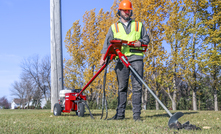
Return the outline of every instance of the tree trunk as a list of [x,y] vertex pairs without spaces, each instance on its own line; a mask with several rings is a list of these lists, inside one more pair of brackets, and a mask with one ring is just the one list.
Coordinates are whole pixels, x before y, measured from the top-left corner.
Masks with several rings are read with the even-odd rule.
[[174,89],[173,94],[172,105],[172,109],[175,110],[176,110],[176,100],[177,92],[176,79],[176,64],[174,65],[174,69],[173,82],[173,87]]
[[196,90],[193,90],[192,98],[193,108],[194,111],[197,111],[197,103],[196,94]]
[[169,97],[172,102],[172,109],[175,110],[176,110],[176,103],[175,98],[176,100],[176,94],[174,90],[173,95],[173,99],[172,96],[171,97],[169,90],[170,92],[169,87],[167,87],[167,89],[168,93],[167,93]]
[[[177,56],[176,54],[174,58],[175,62],[173,65],[173,87],[174,91],[173,92],[172,107],[173,110],[176,110],[176,103],[177,89],[177,79],[176,75],[177,71]],[[177,41],[178,43],[177,39],[175,45],[175,50],[174,50],[177,55],[178,52],[178,47],[177,43],[178,45]]]
[[[159,110],[159,104],[157,100],[155,98],[156,106],[156,110]],[[157,90],[156,92],[156,96],[158,97],[159,96],[159,92]]]
[[[100,104],[100,95],[98,93],[97,97],[96,102],[97,100],[97,108],[100,109],[99,102]],[[102,94],[102,96],[103,96],[103,95]]]
[[218,102],[217,95],[217,91],[218,90],[214,89],[214,110],[217,111],[218,111]]
[[147,108],[147,104],[148,96],[148,92],[146,88],[144,91],[144,110],[148,109]]
[[[27,109],[29,109],[29,104],[28,104]],[[29,103],[29,102],[28,102]]]
[[45,97],[46,104],[48,100],[46,94],[44,95]]
[[201,110],[200,106],[201,108],[201,101],[200,103],[201,99],[199,94],[198,106],[198,109]]
[[177,110],[176,107],[176,97],[177,95],[175,90],[173,93],[172,108],[174,111]]
[[145,100],[144,102],[145,98],[145,94],[144,96],[145,90],[143,88],[142,93],[142,98],[141,96],[142,105],[142,109],[144,109],[144,108]]

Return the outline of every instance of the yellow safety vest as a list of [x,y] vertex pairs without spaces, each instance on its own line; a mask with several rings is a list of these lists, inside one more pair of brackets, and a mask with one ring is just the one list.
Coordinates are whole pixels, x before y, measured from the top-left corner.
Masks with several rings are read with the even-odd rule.
[[[137,21],[132,20],[131,23],[131,32],[128,34],[127,35],[125,31],[122,23],[115,23],[111,25],[112,30],[113,32],[114,38],[115,38],[128,41],[130,42],[132,41],[136,41],[136,40],[138,41],[141,37],[141,33],[142,23]],[[125,56],[129,56],[134,55],[143,56],[143,52],[138,53],[130,52],[130,49],[141,49],[142,51],[142,48],[138,48],[136,47],[132,48],[128,46],[122,46],[121,51]]]

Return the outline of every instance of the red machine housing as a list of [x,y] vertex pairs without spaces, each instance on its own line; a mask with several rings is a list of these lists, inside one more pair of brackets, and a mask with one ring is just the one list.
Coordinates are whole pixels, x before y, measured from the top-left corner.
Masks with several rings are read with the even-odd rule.
[[[87,100],[86,95],[82,95],[81,93],[80,96],[79,93],[66,93],[65,96],[65,108],[61,111],[63,112],[70,113],[72,111],[77,111],[78,109],[78,104],[77,106],[78,102],[76,98],[76,97],[78,94],[81,99],[86,100],[86,98]],[[61,104],[60,100],[59,103],[60,104]]]

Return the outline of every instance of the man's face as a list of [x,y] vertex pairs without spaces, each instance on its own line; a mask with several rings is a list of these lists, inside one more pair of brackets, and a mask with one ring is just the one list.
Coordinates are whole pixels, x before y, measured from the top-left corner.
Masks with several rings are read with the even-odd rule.
[[120,10],[120,16],[125,20],[129,20],[131,15],[131,10]]

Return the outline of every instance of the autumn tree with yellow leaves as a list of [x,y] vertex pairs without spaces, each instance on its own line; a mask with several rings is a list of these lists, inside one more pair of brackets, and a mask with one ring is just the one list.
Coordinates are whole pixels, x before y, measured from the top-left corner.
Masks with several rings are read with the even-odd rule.
[[[198,67],[201,63],[201,59],[202,49],[204,49],[204,45],[201,44],[202,41],[200,33],[201,33],[202,17],[201,19],[200,15],[207,6],[206,7],[207,3],[206,0],[196,0],[192,1],[184,0],[182,4],[183,6],[182,11],[184,15],[180,21],[180,23],[181,23],[185,24],[181,27],[183,27],[182,41],[183,40],[181,47],[180,56],[182,58],[180,64],[180,68],[184,81],[186,81],[192,92],[192,104],[193,110],[197,110],[197,92],[200,89],[196,87],[201,84],[200,83],[199,79],[201,76],[200,77],[200,72]],[[188,17],[191,16],[193,17]]]
[[218,90],[220,90],[219,85],[220,87],[219,83],[221,83],[220,71],[221,69],[221,2],[216,0],[209,0],[208,3],[208,4],[210,8],[207,8],[201,17],[204,19],[203,26],[204,24],[202,35],[204,35],[204,37],[203,44],[207,45],[207,49],[206,47],[205,52],[203,55],[203,59],[202,60],[204,61],[201,65],[203,68],[204,73],[207,75],[209,74],[210,81],[208,82],[210,83],[213,94],[214,100],[214,110],[217,111],[218,111]]
[[[192,97],[187,97],[192,99],[192,109],[197,111],[197,101],[200,102],[199,97],[203,95],[199,93],[203,84],[202,79],[206,77],[210,80],[211,88],[214,94],[214,109],[218,110],[217,96],[220,85],[220,44],[220,19],[220,2],[213,0],[195,0],[191,1],[185,0],[131,0],[133,7],[133,14],[132,18],[143,23],[148,33],[150,40],[147,51],[144,57],[144,80],[162,101],[163,97],[167,107],[172,107],[173,111],[177,109],[177,105],[181,103],[181,94],[187,95],[192,94]],[[94,75],[101,67],[99,64],[100,54],[106,35],[112,23],[114,23],[119,19],[116,15],[118,9],[118,5],[121,0],[115,0],[109,12],[101,9],[96,14],[95,9],[85,12],[83,19],[83,25],[80,25],[79,20],[75,21],[69,30],[66,35],[65,42],[67,51],[71,59],[65,59],[64,75],[65,85],[68,88],[82,88]],[[106,94],[109,100],[116,98],[118,89],[117,84],[116,75],[114,71],[115,65],[112,61],[108,67],[106,87]],[[85,93],[88,97],[88,101],[97,101],[98,106],[101,99],[103,79],[103,71],[86,90]],[[144,108],[147,107],[149,95],[147,89],[143,89],[144,92],[142,97]],[[128,85],[128,101],[131,101],[131,85]],[[165,42],[170,46],[169,50],[164,46]],[[159,109],[159,105],[157,100],[154,105]],[[183,93],[184,86],[187,93]],[[167,98],[171,99],[168,102]],[[166,93],[168,96],[164,97]]]
[[85,59],[85,54],[81,45],[81,27],[79,24],[79,20],[78,20],[74,22],[72,27],[68,30],[66,36],[65,41],[64,41],[66,45],[65,46],[70,56],[70,59],[64,59],[64,65],[65,63],[64,72],[64,81],[65,87],[69,88],[70,89],[78,89],[82,88],[84,80],[83,78],[83,74],[82,73],[84,69]]
[[[160,72],[164,67],[163,62],[167,59],[167,55],[165,49],[162,45],[163,37],[163,30],[164,32],[163,25],[162,25],[166,18],[167,11],[166,11],[165,7],[166,1],[164,0],[157,0],[159,1],[151,0],[146,0],[142,1],[138,0],[131,0],[131,1],[133,5],[133,16],[136,21],[139,21],[143,23],[148,32],[149,37],[150,39],[150,43],[148,44],[148,48],[146,54],[145,52],[144,65],[144,81],[146,81],[153,91],[154,90],[157,96],[159,95],[160,87],[159,81],[160,77],[161,77]],[[145,97],[143,105],[146,107],[147,97],[148,91],[146,88],[144,93]],[[159,105],[156,99],[156,107],[157,111],[159,109]]]
[[[86,11],[83,17],[83,28],[79,24],[79,20],[73,23],[73,26],[69,30],[66,35],[65,42],[67,51],[70,55],[70,59],[65,59],[64,77],[65,83],[66,88],[83,88],[101,67],[99,64],[99,60],[101,56],[100,52],[102,48],[107,32],[114,18],[116,20],[113,16],[113,12],[104,12],[102,8],[96,16],[95,9],[89,10],[91,11]],[[88,97],[89,101],[97,100],[97,105],[101,97],[103,80],[103,73],[101,73],[90,85],[86,90],[85,93]],[[108,68],[109,68],[107,76],[107,82],[112,84],[106,84],[106,88],[107,94],[113,94],[110,96],[116,97],[116,92],[118,88],[115,86],[117,85],[115,73],[113,68],[113,64],[110,64]],[[116,8],[117,3],[114,3],[112,9]]]
[[177,102],[178,84],[179,86],[178,78],[181,74],[179,67],[180,61],[181,63],[180,51],[182,46],[185,41],[182,36],[183,35],[183,31],[182,27],[186,24],[184,23],[180,23],[184,15],[181,9],[180,8],[181,3],[182,5],[182,1],[180,0],[176,0],[178,1],[168,1],[167,5],[168,13],[168,20],[164,26],[165,31],[164,32],[165,36],[164,38],[167,42],[170,45],[171,49],[170,61],[168,62],[170,65],[172,70],[170,71],[172,75],[171,76],[166,82],[171,82],[173,83],[171,87],[170,86],[169,94],[172,93],[172,97],[170,97],[170,98],[172,102],[172,109],[175,110],[176,110],[177,104],[176,100]]

